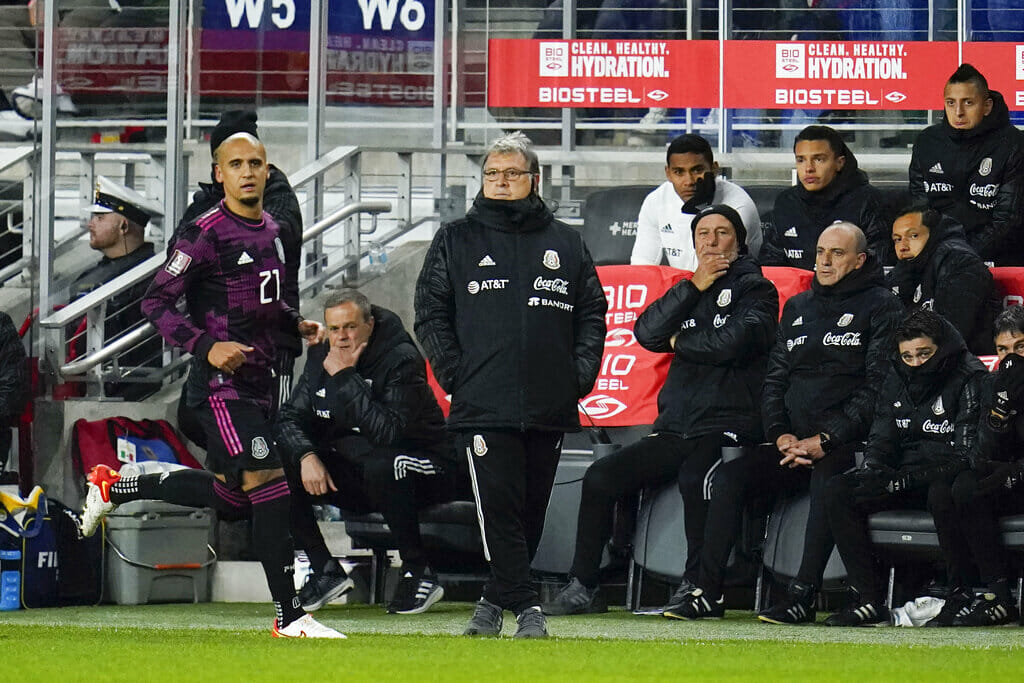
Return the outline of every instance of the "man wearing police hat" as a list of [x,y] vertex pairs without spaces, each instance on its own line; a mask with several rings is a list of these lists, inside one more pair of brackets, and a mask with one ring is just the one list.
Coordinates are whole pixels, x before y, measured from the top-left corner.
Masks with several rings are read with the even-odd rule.
[[[116,278],[154,255],[154,244],[145,240],[145,228],[151,219],[163,215],[159,204],[136,191],[102,176],[97,176],[92,205],[85,209],[92,214],[88,222],[89,247],[104,254],[100,261],[77,277],[71,286],[71,301],[79,298]],[[145,321],[138,304],[149,282],[143,281],[117,294],[107,302],[104,335],[108,341],[117,335],[129,332]],[[119,360],[123,366],[158,365],[161,346],[158,338],[140,345],[122,355]],[[130,399],[141,397],[154,388],[151,384],[135,384],[107,385],[107,393]],[[79,355],[84,349],[84,337],[73,343],[72,355]]]

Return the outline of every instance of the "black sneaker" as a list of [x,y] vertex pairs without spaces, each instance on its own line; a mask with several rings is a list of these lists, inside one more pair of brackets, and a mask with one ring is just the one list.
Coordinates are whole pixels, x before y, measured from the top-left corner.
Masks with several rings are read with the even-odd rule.
[[503,623],[503,610],[486,599],[481,597],[476,604],[472,617],[462,635],[475,636],[499,636],[501,632]]
[[759,613],[757,618],[762,622],[774,624],[791,624],[814,623],[816,618],[816,612],[814,605],[816,594],[814,587],[794,579],[790,584],[787,593],[788,599]]
[[663,614],[668,611],[673,611],[681,607],[683,603],[688,601],[690,595],[697,587],[687,579],[683,578],[682,582],[678,586],[666,605],[660,608],[660,612]]
[[523,610],[516,615],[517,623],[517,629],[513,637],[522,639],[531,638],[546,638],[549,636],[547,628],[546,618],[540,606],[532,606]]
[[965,617],[970,610],[974,597],[972,592],[964,590],[954,590],[946,599],[939,613],[934,617],[924,624],[927,627],[949,627],[954,626],[957,619]]
[[965,615],[955,617],[953,626],[996,626],[1009,624],[1018,620],[1019,616],[1017,607],[1011,603],[1002,600],[993,593],[984,593],[978,597],[977,601],[971,606]]
[[386,611],[391,614],[416,614],[424,612],[443,597],[444,589],[437,581],[436,575],[432,574],[428,567],[421,570],[409,570],[405,571],[397,588],[392,600],[387,606]]
[[542,605],[543,614],[557,616],[579,614],[602,613],[607,611],[607,605],[599,592],[599,588],[587,588],[577,578],[573,577],[569,584],[562,589],[553,600]]
[[713,600],[699,588],[694,588],[678,607],[674,607],[663,612],[663,616],[671,619],[684,620],[709,619],[721,619],[724,615],[724,596]]
[[325,572],[311,572],[306,578],[298,594],[303,609],[307,612],[314,612],[333,600],[351,591],[354,586],[354,582],[339,566],[337,571]]
[[826,626],[848,627],[859,626],[888,626],[890,622],[890,611],[882,602],[864,602],[852,605],[841,611],[833,614],[826,618],[824,622]]

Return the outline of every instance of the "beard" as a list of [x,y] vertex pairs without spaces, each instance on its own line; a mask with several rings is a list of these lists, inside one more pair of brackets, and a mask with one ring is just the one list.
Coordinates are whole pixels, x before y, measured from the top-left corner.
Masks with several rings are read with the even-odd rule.
[[247,196],[239,200],[240,203],[246,206],[253,207],[257,206],[261,202],[261,197]]

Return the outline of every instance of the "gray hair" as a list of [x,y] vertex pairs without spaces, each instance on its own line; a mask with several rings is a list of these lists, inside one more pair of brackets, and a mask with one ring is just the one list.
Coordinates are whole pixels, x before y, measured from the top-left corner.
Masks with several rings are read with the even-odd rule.
[[523,155],[527,162],[529,171],[533,173],[539,173],[539,159],[533,148],[532,141],[520,130],[503,135],[492,143],[484,158],[484,166],[491,154],[512,154],[519,153]]
[[863,253],[867,253],[868,249],[867,239],[862,229],[854,223],[847,221],[838,221],[826,227],[826,229],[839,228],[849,231],[854,236],[855,242],[855,248],[858,254]]
[[355,289],[349,288],[345,288],[331,292],[324,301],[324,311],[349,303],[354,303],[362,314],[364,322],[368,322],[372,318],[370,301],[364,294]]

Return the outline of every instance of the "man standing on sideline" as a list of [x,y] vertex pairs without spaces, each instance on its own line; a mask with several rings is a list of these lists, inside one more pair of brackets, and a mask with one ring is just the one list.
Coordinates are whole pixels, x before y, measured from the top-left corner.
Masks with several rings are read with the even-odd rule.
[[885,374],[892,333],[902,312],[899,302],[885,287],[882,269],[876,258],[868,253],[863,231],[850,223],[842,223],[828,227],[818,238],[815,276],[810,290],[790,298],[785,305],[769,360],[764,388],[762,413],[766,439],[774,445],[773,454],[762,452],[747,455],[718,467],[710,506],[697,587],[679,606],[665,612],[666,617],[681,619],[720,618],[724,613],[723,585],[726,563],[740,528],[743,508],[751,498],[762,494],[773,498],[810,492],[810,511],[807,523],[800,569],[791,583],[787,600],[761,613],[758,618],[769,623],[811,623],[815,616],[813,603],[833,545],[826,516],[824,489],[831,477],[852,467],[854,450],[867,434],[877,393]]
[[313,612],[354,585],[330,553],[312,513],[312,503],[322,500],[350,511],[381,511],[402,559],[402,577],[387,612],[410,615],[424,612],[445,594],[432,570],[420,538],[419,510],[429,505],[458,499],[461,492],[455,451],[445,431],[443,414],[426,380],[425,361],[395,313],[370,303],[365,295],[350,288],[330,293],[323,309],[329,343],[311,347],[305,367],[290,401],[282,407],[275,430],[292,492],[292,533],[297,547],[307,551],[313,572],[299,593],[304,609]]
[[[282,299],[285,259],[275,220],[262,210],[262,198],[268,174],[265,149],[258,139],[245,132],[227,138],[217,150],[215,177],[224,187],[225,199],[185,228],[176,243],[174,252],[156,276],[142,303],[142,309],[168,342],[193,354],[188,383],[203,399],[193,408],[205,433],[209,471],[181,470],[166,474],[125,477],[100,465],[89,474],[87,497],[81,523],[83,535],[92,535],[104,517],[120,503],[152,498],[182,505],[213,508],[230,516],[248,512],[252,517],[253,547],[262,564],[277,613],[271,633],[276,637],[342,638],[342,634],[320,624],[302,610],[293,582],[294,555],[289,530],[290,493],[268,417],[275,390],[273,370],[277,357],[274,330],[290,330],[315,344],[323,339],[322,325],[305,319]],[[177,301],[185,297],[185,314],[178,310]]]
[[909,171],[909,188],[912,195],[964,227],[968,242],[983,260],[999,266],[1024,266],[1024,227],[1021,216],[1021,196],[1024,190],[1024,157],[1021,132],[1011,123],[1006,102],[1000,93],[990,89],[984,76],[971,64],[961,64],[949,78],[943,90],[945,115],[943,120],[923,130],[914,143]]
[[632,265],[659,265],[664,251],[671,267],[692,271],[698,267],[698,258],[693,239],[692,224],[696,214],[709,205],[728,205],[739,214],[747,233],[744,245],[753,257],[757,258],[762,242],[760,219],[754,202],[740,186],[718,176],[719,166],[714,160],[710,144],[699,135],[685,134],[674,138],[667,148],[665,174],[667,180],[646,197],[639,212],[637,233],[630,261]]
[[599,371],[605,336],[607,303],[590,256],[578,232],[557,221],[537,193],[539,162],[528,138],[519,131],[499,138],[490,148],[483,162],[483,187],[465,218],[442,226],[429,248],[415,290],[416,331],[441,386],[453,396],[447,427],[456,433],[457,446],[467,459],[480,518],[485,553],[492,573],[465,633],[469,635],[500,635],[504,609],[513,611],[518,621],[516,637],[547,637],[547,629],[538,594],[530,582],[530,564],[539,542],[564,432],[580,430],[577,401],[589,392]]
[[696,581],[709,499],[723,446],[753,446],[763,441],[760,415],[761,391],[778,318],[778,295],[773,285],[761,275],[760,266],[747,254],[744,225],[738,213],[727,205],[713,205],[702,210],[693,220],[693,238],[699,261],[692,278],[677,283],[643,312],[634,326],[637,341],[649,351],[673,354],[671,366],[658,398],[659,415],[651,435],[593,463],[584,476],[571,579],[553,600],[543,606],[545,614],[556,615],[602,612],[607,608],[599,593],[599,567],[604,546],[611,535],[614,505],[618,500],[641,489],[677,481],[683,500],[687,555],[683,586]]

